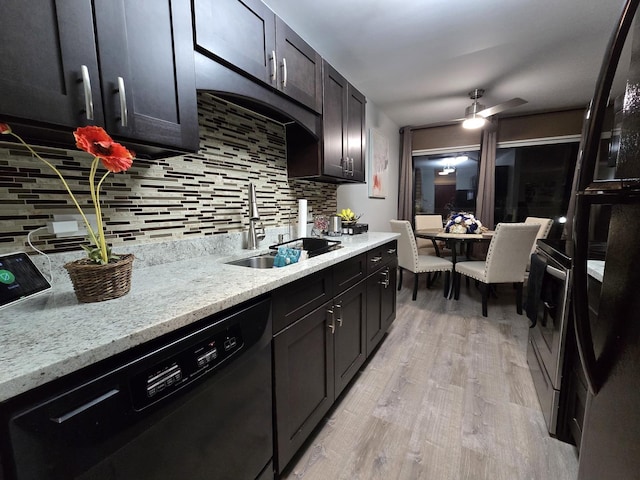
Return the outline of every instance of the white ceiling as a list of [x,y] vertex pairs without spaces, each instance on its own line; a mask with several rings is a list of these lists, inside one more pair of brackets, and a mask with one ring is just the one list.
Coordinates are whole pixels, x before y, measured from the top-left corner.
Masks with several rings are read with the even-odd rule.
[[310,44],[398,126],[443,123],[463,116],[465,108],[472,103],[467,94],[476,87],[487,90],[480,102],[489,107],[518,96],[528,100],[527,104],[508,111],[504,115],[586,106],[591,97],[607,43],[622,9],[623,0],[264,0],[266,4]]

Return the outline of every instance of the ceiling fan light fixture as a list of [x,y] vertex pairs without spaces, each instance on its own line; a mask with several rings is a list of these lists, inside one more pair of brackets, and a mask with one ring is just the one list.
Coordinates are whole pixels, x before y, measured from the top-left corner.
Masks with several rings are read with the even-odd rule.
[[[465,119],[462,125],[464,129],[474,129],[481,128],[486,124],[486,119],[482,116],[478,115],[478,113],[486,108],[484,105],[478,104],[477,97],[473,98],[474,102],[470,106],[466,108],[465,113]],[[476,96],[479,92],[476,90]]]
[[486,119],[482,117],[473,115],[473,117],[465,119],[462,124],[462,127],[466,129],[476,129],[481,128],[485,125],[486,121]]

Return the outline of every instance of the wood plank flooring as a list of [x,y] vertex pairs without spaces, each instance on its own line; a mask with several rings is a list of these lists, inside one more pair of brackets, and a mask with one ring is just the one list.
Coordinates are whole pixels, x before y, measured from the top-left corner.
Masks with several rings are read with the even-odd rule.
[[480,291],[461,285],[460,301],[443,299],[440,279],[431,290],[426,290],[422,281],[417,300],[411,301],[411,282],[407,281],[398,295],[398,315],[388,334],[375,354],[365,366],[284,473],[281,479],[330,480],[416,479],[573,480],[577,475],[577,454],[574,446],[552,439],[547,432],[526,361],[528,319],[515,313],[514,292],[509,285],[498,287],[498,299],[490,298],[488,319],[481,317]]

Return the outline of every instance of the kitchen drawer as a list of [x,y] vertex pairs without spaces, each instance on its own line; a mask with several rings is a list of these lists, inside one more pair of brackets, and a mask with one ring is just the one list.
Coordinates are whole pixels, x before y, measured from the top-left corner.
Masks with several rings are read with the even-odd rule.
[[367,254],[365,253],[349,259],[333,267],[334,295],[337,295],[354,285],[365,278],[367,273]]
[[329,300],[333,297],[332,268],[328,268],[275,290],[272,296],[273,328],[274,334],[285,328],[294,322]]
[[370,274],[381,268],[392,260],[397,258],[397,241],[394,240],[383,245],[375,248],[367,252],[367,274]]

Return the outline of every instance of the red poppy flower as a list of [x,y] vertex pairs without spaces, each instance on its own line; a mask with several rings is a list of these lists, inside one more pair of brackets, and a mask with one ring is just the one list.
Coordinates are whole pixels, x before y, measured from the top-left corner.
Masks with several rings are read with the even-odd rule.
[[104,166],[110,171],[116,173],[127,170],[131,167],[133,159],[135,155],[123,146],[113,141],[109,135],[100,127],[92,126],[80,127],[74,132],[77,144],[77,147],[101,159]]
[[11,129],[9,125],[5,123],[0,123],[0,134],[9,134],[11,133]]

